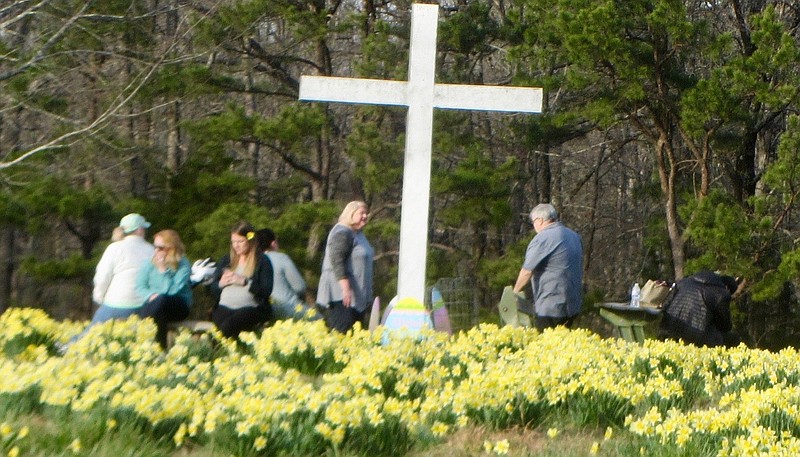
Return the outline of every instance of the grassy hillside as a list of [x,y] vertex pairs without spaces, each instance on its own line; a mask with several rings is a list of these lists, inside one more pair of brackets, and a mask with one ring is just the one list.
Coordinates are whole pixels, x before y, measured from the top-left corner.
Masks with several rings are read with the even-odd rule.
[[699,349],[675,343],[650,342],[642,347],[614,339],[603,339],[585,330],[532,331],[484,325],[451,338],[428,332],[421,340],[395,339],[383,346],[379,335],[360,330],[348,335],[329,334],[322,323],[282,321],[259,335],[245,334],[239,344],[212,334],[197,338],[182,333],[169,352],[163,353],[153,339],[155,330],[151,322],[134,319],[98,325],[61,357],[54,348],[82,329],[82,323],[56,322],[37,309],[11,309],[0,318],[0,451],[6,455],[245,456],[265,455],[388,456],[468,456],[477,455],[554,456],[615,455],[679,456],[800,455],[800,373],[795,350],[772,353],[747,349]]

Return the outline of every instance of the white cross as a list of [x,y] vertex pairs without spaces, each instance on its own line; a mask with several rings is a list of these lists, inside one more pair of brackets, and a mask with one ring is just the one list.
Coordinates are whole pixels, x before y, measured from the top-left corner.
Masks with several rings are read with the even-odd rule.
[[406,130],[399,255],[398,298],[412,297],[424,303],[430,183],[433,108],[541,113],[542,88],[438,84],[434,82],[438,12],[438,5],[426,4],[412,4],[408,82],[400,81],[312,76],[301,76],[299,95],[300,100],[403,106],[408,106]]

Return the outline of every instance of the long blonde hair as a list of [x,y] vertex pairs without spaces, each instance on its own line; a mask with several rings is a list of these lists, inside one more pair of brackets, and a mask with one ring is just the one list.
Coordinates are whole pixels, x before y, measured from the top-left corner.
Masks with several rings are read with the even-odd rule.
[[166,253],[165,262],[168,267],[174,270],[177,270],[178,264],[185,254],[185,247],[176,231],[171,229],[166,229],[160,231],[154,235],[154,240],[159,237],[164,242],[167,248]]
[[353,220],[354,215],[360,208],[369,209],[366,203],[362,201],[350,201],[345,207],[340,215],[338,219],[338,223],[346,225],[351,228],[357,221]]
[[[254,227],[249,223],[245,221],[240,221],[235,224],[231,230],[231,234],[235,233],[246,238],[248,247],[247,256],[243,269],[243,274],[247,277],[252,277],[255,270],[256,262],[256,255],[261,254],[258,249],[257,243],[257,239]],[[239,256],[234,250],[232,245],[230,251],[230,268],[233,272],[239,267]]]

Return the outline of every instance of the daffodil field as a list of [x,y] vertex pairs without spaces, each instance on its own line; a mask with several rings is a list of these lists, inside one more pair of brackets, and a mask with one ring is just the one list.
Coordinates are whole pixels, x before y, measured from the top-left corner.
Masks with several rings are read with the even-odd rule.
[[[97,418],[96,440],[124,424],[134,424],[157,440],[166,440],[176,449],[211,443],[225,455],[374,455],[397,456],[435,444],[463,427],[479,426],[494,430],[521,428],[546,430],[550,440],[570,439],[561,429],[600,429],[600,438],[584,453],[603,455],[690,456],[800,456],[800,357],[794,349],[775,353],[746,349],[701,349],[674,343],[651,341],[641,347],[618,339],[605,339],[584,330],[533,331],[485,324],[452,337],[431,332],[419,339],[394,339],[384,347],[380,335],[358,330],[346,336],[328,332],[321,322],[282,321],[258,335],[246,333],[238,344],[212,332],[199,338],[182,333],[166,354],[154,341],[155,325],[135,318],[95,326],[61,357],[55,347],[81,331],[83,323],[57,322],[38,309],[11,308],[0,317],[0,401],[5,404],[26,404],[42,414]],[[0,426],[0,455],[26,455],[36,436],[28,427],[15,427],[8,417]],[[484,455],[514,453],[507,442],[485,443]],[[93,444],[75,439],[64,443],[65,451],[79,455]],[[606,450],[611,435],[628,443]]]

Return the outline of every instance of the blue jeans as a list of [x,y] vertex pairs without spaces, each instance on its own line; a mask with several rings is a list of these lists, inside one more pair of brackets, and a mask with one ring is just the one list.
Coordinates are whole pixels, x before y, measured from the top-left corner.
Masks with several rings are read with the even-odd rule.
[[101,305],[96,311],[91,321],[84,330],[84,331],[70,339],[67,345],[70,345],[76,342],[86,334],[92,326],[107,321],[117,319],[125,319],[134,314],[135,314],[138,308],[118,308],[105,305]]
[[139,308],[118,308],[105,305],[101,305],[96,311],[90,324],[90,326],[96,324],[116,319],[125,319],[136,313]]

